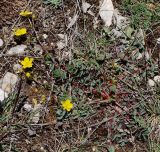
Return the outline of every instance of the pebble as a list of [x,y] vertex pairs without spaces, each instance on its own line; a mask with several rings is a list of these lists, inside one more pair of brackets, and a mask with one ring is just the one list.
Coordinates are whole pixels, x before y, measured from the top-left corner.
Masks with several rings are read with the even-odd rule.
[[61,50],[66,47],[66,44],[63,42],[59,41],[58,43],[57,41],[57,46],[59,50]]
[[148,80],[148,85],[151,87],[155,86],[155,82],[151,79]]
[[34,52],[35,52],[41,55],[43,54],[43,50],[41,46],[37,44],[35,45],[34,46]]
[[43,34],[43,38],[46,39],[48,38],[48,35],[47,34]]
[[40,104],[36,104],[38,105],[35,105],[32,111],[34,114],[32,118],[31,119],[32,122],[36,124],[39,122],[40,116],[40,111],[42,107],[42,105]]
[[0,39],[0,47],[2,47],[4,43],[2,39]]
[[160,82],[160,75],[159,77],[158,75],[154,77],[154,81],[156,82]]
[[25,103],[23,107],[25,111],[29,112],[33,109],[31,104],[26,103],[26,105]]
[[22,72],[22,66],[19,64],[14,64],[13,67],[13,69],[15,73],[19,73]]
[[61,40],[58,42],[56,44],[59,50],[61,50],[67,46],[68,40],[67,35],[65,34],[58,34],[58,36]]
[[36,136],[36,131],[34,130],[28,129],[28,133],[30,137],[32,137]]
[[90,7],[91,7],[91,4],[88,3],[84,1],[82,1],[82,10],[85,14]]

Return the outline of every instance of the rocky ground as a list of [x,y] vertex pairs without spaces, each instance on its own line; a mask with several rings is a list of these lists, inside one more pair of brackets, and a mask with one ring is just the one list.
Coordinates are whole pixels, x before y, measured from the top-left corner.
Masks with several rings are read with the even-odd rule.
[[[158,1],[147,1],[112,0],[106,0],[102,1],[94,0],[79,1],[33,0],[1,0],[0,5],[0,104],[0,151],[5,152],[11,151],[18,152],[69,152],[90,152],[107,151],[112,152],[131,151],[135,152],[160,151],[160,117],[159,113],[160,109],[159,87],[160,77],[159,64],[160,42],[160,5]],[[22,15],[22,10],[28,10],[28,15],[26,12]]]

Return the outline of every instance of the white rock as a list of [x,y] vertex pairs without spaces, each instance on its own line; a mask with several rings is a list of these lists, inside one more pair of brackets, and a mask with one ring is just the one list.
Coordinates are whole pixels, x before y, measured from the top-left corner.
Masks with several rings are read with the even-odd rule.
[[47,34],[43,34],[43,38],[46,39],[48,38],[48,35]]
[[91,6],[91,5],[83,0],[82,1],[82,10],[85,14],[87,11]]
[[52,42],[49,44],[52,46],[54,46],[54,43]]
[[32,137],[36,135],[36,131],[34,130],[28,129],[28,133],[30,137]]
[[14,64],[13,67],[14,72],[16,73],[20,73],[22,70],[22,66],[19,64]]
[[41,46],[37,44],[35,44],[34,47],[34,52],[35,52],[41,55],[43,54],[43,50]]
[[7,93],[0,88],[0,102],[1,102],[6,98],[8,97],[8,93]]
[[34,123],[38,123],[40,118],[40,112],[36,112],[32,118],[32,122]]
[[155,82],[160,82],[160,76],[155,76],[154,79]]
[[9,49],[6,54],[11,55],[22,55],[28,52],[25,50],[27,47],[26,45],[20,44],[22,45],[18,45]]
[[113,4],[111,0],[101,0],[100,3],[100,8],[99,12],[100,16],[104,22],[105,24],[105,26],[109,27],[112,23],[113,13],[114,15],[114,9]]
[[26,103],[26,105],[25,103],[23,107],[25,111],[29,112],[33,109],[31,104]]
[[1,80],[1,82],[0,86],[5,92],[10,93],[14,90],[15,86],[18,81],[18,76],[12,73],[8,72],[7,72]]
[[160,38],[157,39],[157,44],[160,44]]
[[66,44],[63,42],[60,41],[56,43],[57,46],[59,50],[61,50],[66,47]]
[[0,47],[2,47],[4,43],[2,39],[0,39]]
[[151,79],[148,80],[148,85],[151,87],[155,86],[155,82]]
[[36,104],[38,105],[35,105],[32,111],[34,114],[32,118],[31,119],[32,122],[34,123],[38,123],[40,118],[40,112],[42,108],[42,105],[40,104]]

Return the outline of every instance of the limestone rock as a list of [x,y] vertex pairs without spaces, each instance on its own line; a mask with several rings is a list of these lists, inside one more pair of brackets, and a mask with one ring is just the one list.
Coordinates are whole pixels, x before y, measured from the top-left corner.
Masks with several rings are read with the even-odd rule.
[[18,76],[12,73],[8,72],[7,72],[1,80],[0,83],[0,88],[3,88],[1,89],[8,93],[11,93],[15,87],[15,86],[18,81]]
[[22,55],[28,52],[25,50],[27,47],[26,45],[20,44],[22,45],[18,45],[9,49],[7,52],[7,55]]

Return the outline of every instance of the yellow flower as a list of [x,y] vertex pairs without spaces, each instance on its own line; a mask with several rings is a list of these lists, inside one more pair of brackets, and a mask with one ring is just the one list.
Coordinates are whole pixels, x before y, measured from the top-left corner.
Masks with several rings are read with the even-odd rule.
[[34,58],[25,57],[23,61],[21,61],[21,65],[23,66],[23,69],[30,68],[31,68],[33,64],[32,65],[33,59]]
[[25,28],[21,28],[16,30],[15,29],[14,35],[17,36],[21,36],[26,34],[27,33],[27,29]]
[[20,12],[20,16],[27,17],[32,17],[32,15],[33,13],[29,11],[24,11],[24,10]]
[[69,112],[69,110],[70,112],[73,107],[73,102],[72,104],[71,100],[67,99],[67,100],[61,102],[63,109]]
[[25,74],[27,78],[30,78],[31,76],[32,75],[28,72],[25,73]]

